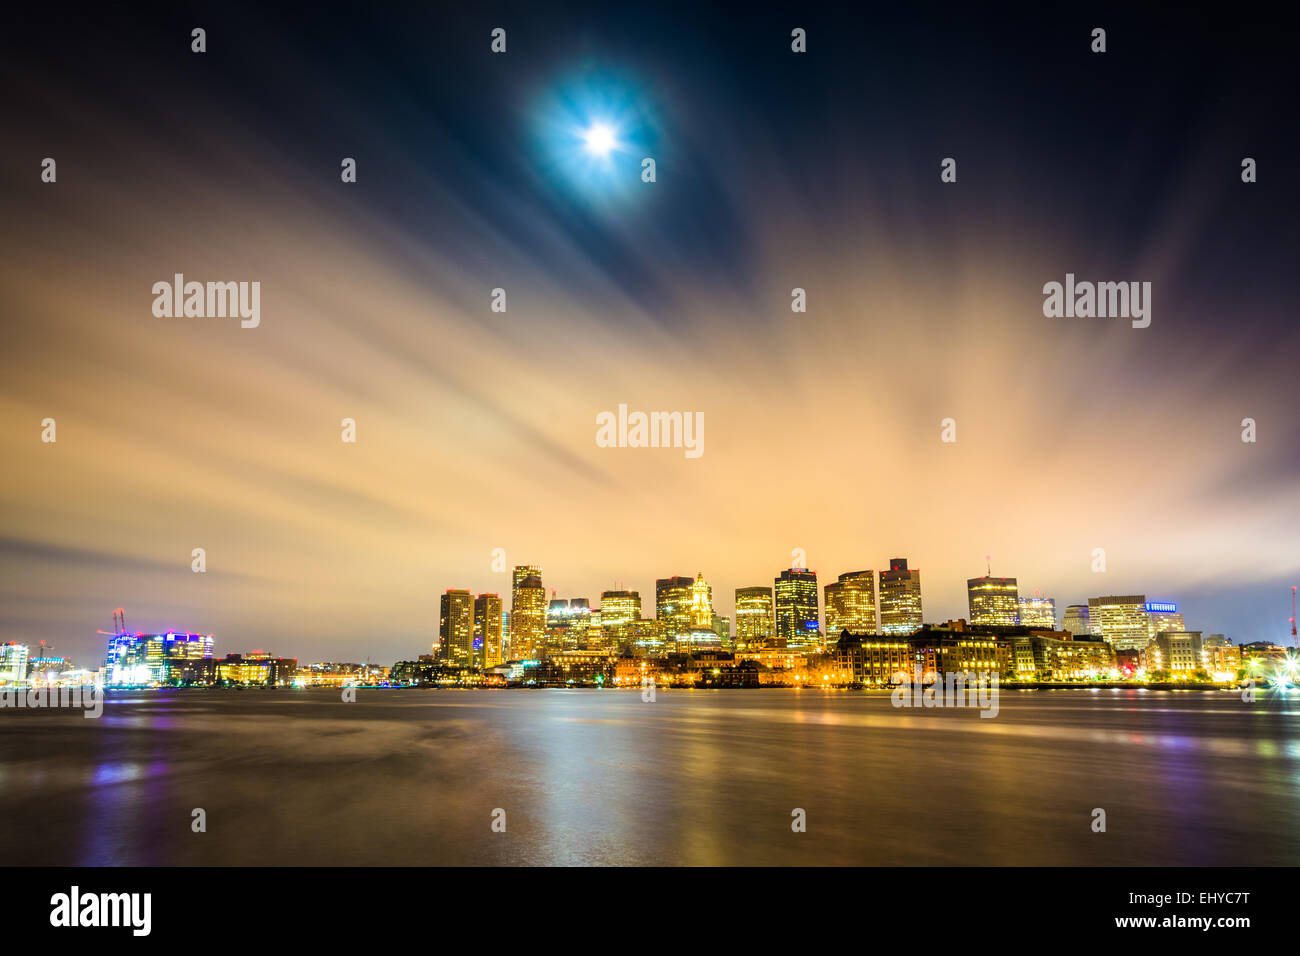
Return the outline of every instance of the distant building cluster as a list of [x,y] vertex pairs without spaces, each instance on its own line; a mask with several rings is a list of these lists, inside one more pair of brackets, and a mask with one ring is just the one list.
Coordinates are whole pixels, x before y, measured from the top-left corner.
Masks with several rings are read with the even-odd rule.
[[819,591],[817,572],[797,566],[779,571],[770,585],[743,586],[734,591],[734,621],[713,611],[713,588],[701,574],[656,579],[653,616],[647,616],[640,592],[622,586],[603,592],[596,608],[585,598],[548,598],[540,566],[514,567],[508,611],[499,594],[450,589],[442,595],[439,631],[429,654],[394,665],[393,681],[411,683],[480,684],[618,684],[645,679],[670,684],[757,686],[766,683],[877,684],[900,671],[958,664],[996,672],[1010,680],[1154,679],[1159,680],[1233,680],[1250,658],[1269,654],[1262,646],[1237,647],[1222,636],[1188,630],[1175,604],[1148,601],[1144,595],[1104,596],[1066,607],[1059,624],[1054,598],[1020,593],[1017,578],[987,575],[967,580],[969,618],[938,626],[924,625],[921,574],[902,557],[889,560],[887,569],[846,571]]
[[899,672],[983,671],[1011,681],[1114,680],[1228,681],[1296,672],[1297,658],[1285,646],[1264,641],[1236,646],[1223,635],[1189,630],[1176,604],[1149,600],[1142,594],[1097,596],[1065,608],[1058,626],[1054,599],[1020,594],[1017,578],[986,576],[967,579],[969,618],[938,625],[924,624],[920,571],[903,558],[891,558],[886,569],[845,571],[819,591],[817,572],[800,566],[780,570],[770,583],[734,589],[734,620],[715,611],[713,587],[701,573],[656,579],[651,618],[639,592],[616,583],[593,608],[587,598],[548,596],[538,565],[514,567],[508,609],[500,595],[448,588],[440,597],[438,633],[429,653],[388,666],[323,661],[307,665],[260,650],[215,657],[213,635],[187,632],[144,633],[127,630],[124,610],[116,610],[101,671],[79,669],[41,644],[37,657],[19,642],[0,643],[0,686],[53,686],[57,685],[250,687],[387,685],[536,686],[587,684],[613,687],[650,681],[667,686],[861,686],[889,684]]

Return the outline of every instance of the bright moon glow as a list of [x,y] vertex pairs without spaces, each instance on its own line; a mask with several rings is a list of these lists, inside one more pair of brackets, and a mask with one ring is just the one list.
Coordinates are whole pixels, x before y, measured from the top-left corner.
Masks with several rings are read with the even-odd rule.
[[584,137],[587,151],[597,155],[607,155],[613,148],[615,144],[614,132],[609,126],[599,123],[595,123],[585,132]]

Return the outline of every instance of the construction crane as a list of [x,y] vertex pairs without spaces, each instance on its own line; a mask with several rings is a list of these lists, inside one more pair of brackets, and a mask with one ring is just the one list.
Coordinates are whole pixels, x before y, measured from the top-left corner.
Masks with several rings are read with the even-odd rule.
[[1297,640],[1296,611],[1296,598],[1297,586],[1291,587],[1292,605],[1292,614],[1290,618],[1291,630],[1291,635],[1293,639],[1293,645],[1300,654],[1300,640]]

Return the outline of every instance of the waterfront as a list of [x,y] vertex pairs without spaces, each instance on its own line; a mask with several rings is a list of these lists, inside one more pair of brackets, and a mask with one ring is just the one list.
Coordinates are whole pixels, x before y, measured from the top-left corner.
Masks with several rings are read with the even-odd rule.
[[[971,709],[895,709],[887,693],[774,690],[662,690],[647,704],[637,691],[554,690],[528,691],[391,690],[360,688],[355,703],[342,703],[338,691],[145,690],[110,693],[103,718],[87,721],[77,710],[7,711],[0,722],[0,811],[8,823],[0,855],[3,865],[463,864],[1292,865],[1300,858],[1300,703],[1262,693],[1253,704],[1232,693],[1122,690],[1004,691],[994,720]],[[807,833],[791,833],[791,810],[807,810]],[[191,832],[192,809],[206,810],[207,833]],[[1092,832],[1092,809],[1107,813],[1107,833]],[[495,808],[506,810],[506,833],[490,829]]]

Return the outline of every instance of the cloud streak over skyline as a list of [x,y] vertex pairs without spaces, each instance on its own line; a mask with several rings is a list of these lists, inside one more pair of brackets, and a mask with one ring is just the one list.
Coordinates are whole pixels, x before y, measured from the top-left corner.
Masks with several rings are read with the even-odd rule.
[[[184,628],[216,634],[218,653],[262,647],[306,659],[402,659],[428,651],[445,587],[509,593],[510,575],[490,572],[491,549],[544,569],[547,588],[591,599],[624,580],[651,614],[654,578],[703,570],[723,614],[736,587],[767,583],[803,547],[821,582],[904,555],[921,571],[927,621],[966,615],[965,579],[992,567],[1065,606],[1101,594],[1141,592],[1182,603],[1190,627],[1245,640],[1284,638],[1287,589],[1300,572],[1294,317],[1294,187],[1279,183],[1294,127],[1238,141],[1246,87],[1221,73],[1220,92],[1165,105],[1198,139],[1176,163],[1163,121],[1140,122],[1164,89],[1132,55],[1059,67],[1110,71],[1097,93],[1069,105],[1055,89],[1024,92],[1013,75],[1031,54],[1008,37],[1005,73],[955,88],[950,101],[897,92],[922,65],[853,67],[840,38],[805,71],[782,52],[786,21],[761,18],[724,41],[704,23],[671,42],[656,33],[600,52],[523,13],[505,58],[486,54],[489,23],[417,81],[415,60],[351,64],[342,25],[315,21],[259,102],[246,97],[232,38],[214,29],[209,59],[157,51],[189,29],[137,35],[141,70],[104,87],[11,64],[20,111],[1,167],[6,183],[3,276],[8,308],[0,401],[3,640],[42,640],[91,664],[113,607],[124,606],[133,629]],[[554,90],[582,87],[626,83],[660,172],[654,185],[637,181],[641,152],[625,157],[635,187],[603,198],[555,167],[544,112]],[[1153,283],[1154,322],[1043,318],[1041,286],[1065,276]],[[154,318],[150,286],[177,273],[199,281],[259,280],[263,294],[259,329],[227,319]],[[597,448],[594,416],[617,407],[703,411],[707,452]],[[935,90],[961,77],[960,55],[940,41],[931,68]],[[822,106],[799,116],[784,111],[781,90],[795,81]],[[739,51],[761,30],[774,30],[773,53],[744,62]],[[1261,182],[1245,187],[1236,173],[1241,155],[1260,155]],[[358,157],[358,184],[337,181],[341,157]],[[57,185],[37,180],[44,155],[59,158]],[[958,183],[940,184],[939,160],[958,158]],[[1259,443],[1241,443],[1241,418],[1258,421]],[[808,290],[808,313],[790,313],[794,286]],[[39,442],[44,417],[58,420],[57,444]],[[189,571],[193,547],[207,549],[207,574]],[[1108,573],[1089,572],[1094,547],[1107,549]],[[339,421],[356,419],[358,443],[340,442]],[[1114,137],[1086,133],[1108,108]],[[494,287],[507,289],[508,312],[488,309]],[[939,442],[944,417],[957,420],[957,443]],[[697,56],[708,37],[724,47],[713,62]]]

